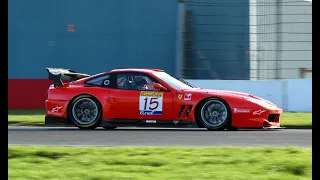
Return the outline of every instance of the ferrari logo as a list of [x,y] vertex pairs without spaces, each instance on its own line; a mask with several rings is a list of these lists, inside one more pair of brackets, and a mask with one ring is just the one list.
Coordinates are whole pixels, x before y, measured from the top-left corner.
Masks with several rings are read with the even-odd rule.
[[178,97],[180,99],[182,99],[182,94],[179,94]]

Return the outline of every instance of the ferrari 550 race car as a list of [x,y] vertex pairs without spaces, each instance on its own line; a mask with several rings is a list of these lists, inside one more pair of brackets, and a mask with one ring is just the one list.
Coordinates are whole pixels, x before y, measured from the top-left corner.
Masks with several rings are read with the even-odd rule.
[[[280,116],[283,111],[280,107],[264,99],[245,93],[223,90],[205,89],[196,87],[185,81],[171,76],[162,70],[156,69],[117,69],[94,75],[81,74],[71,70],[56,68],[47,68],[49,79],[54,81],[47,91],[47,98],[45,102],[46,113],[45,124],[66,124],[73,125],[81,129],[94,129],[98,127],[103,127],[106,129],[113,129],[117,127],[130,126],[144,126],[177,127],[181,126],[205,128],[209,130],[235,130],[239,128],[280,128]],[[62,77],[66,77],[70,80],[67,82],[62,81]]]

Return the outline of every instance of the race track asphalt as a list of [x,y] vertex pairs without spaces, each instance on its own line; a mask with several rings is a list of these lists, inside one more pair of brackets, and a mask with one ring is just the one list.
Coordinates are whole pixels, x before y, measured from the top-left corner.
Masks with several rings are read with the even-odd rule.
[[293,129],[249,130],[227,131],[208,131],[205,129],[196,129],[192,128],[186,129],[160,128],[121,128],[114,130],[106,130],[102,129],[90,130],[80,130],[76,128],[64,127],[8,127],[8,145],[43,145],[66,146],[242,146],[246,147],[261,146],[287,146],[308,147],[312,147],[312,130]]

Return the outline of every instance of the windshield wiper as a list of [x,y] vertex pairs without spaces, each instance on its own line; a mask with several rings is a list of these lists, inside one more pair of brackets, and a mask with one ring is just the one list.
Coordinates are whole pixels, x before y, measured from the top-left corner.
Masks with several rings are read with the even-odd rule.
[[180,78],[175,78],[187,85],[193,88],[197,88],[198,87]]

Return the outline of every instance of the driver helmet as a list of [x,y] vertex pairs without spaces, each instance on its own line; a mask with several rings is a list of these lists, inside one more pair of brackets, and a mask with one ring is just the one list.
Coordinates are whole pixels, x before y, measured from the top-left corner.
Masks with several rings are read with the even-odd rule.
[[146,84],[148,84],[147,80],[143,79],[145,78],[139,77],[135,77],[134,80],[134,82],[136,89],[147,89]]

